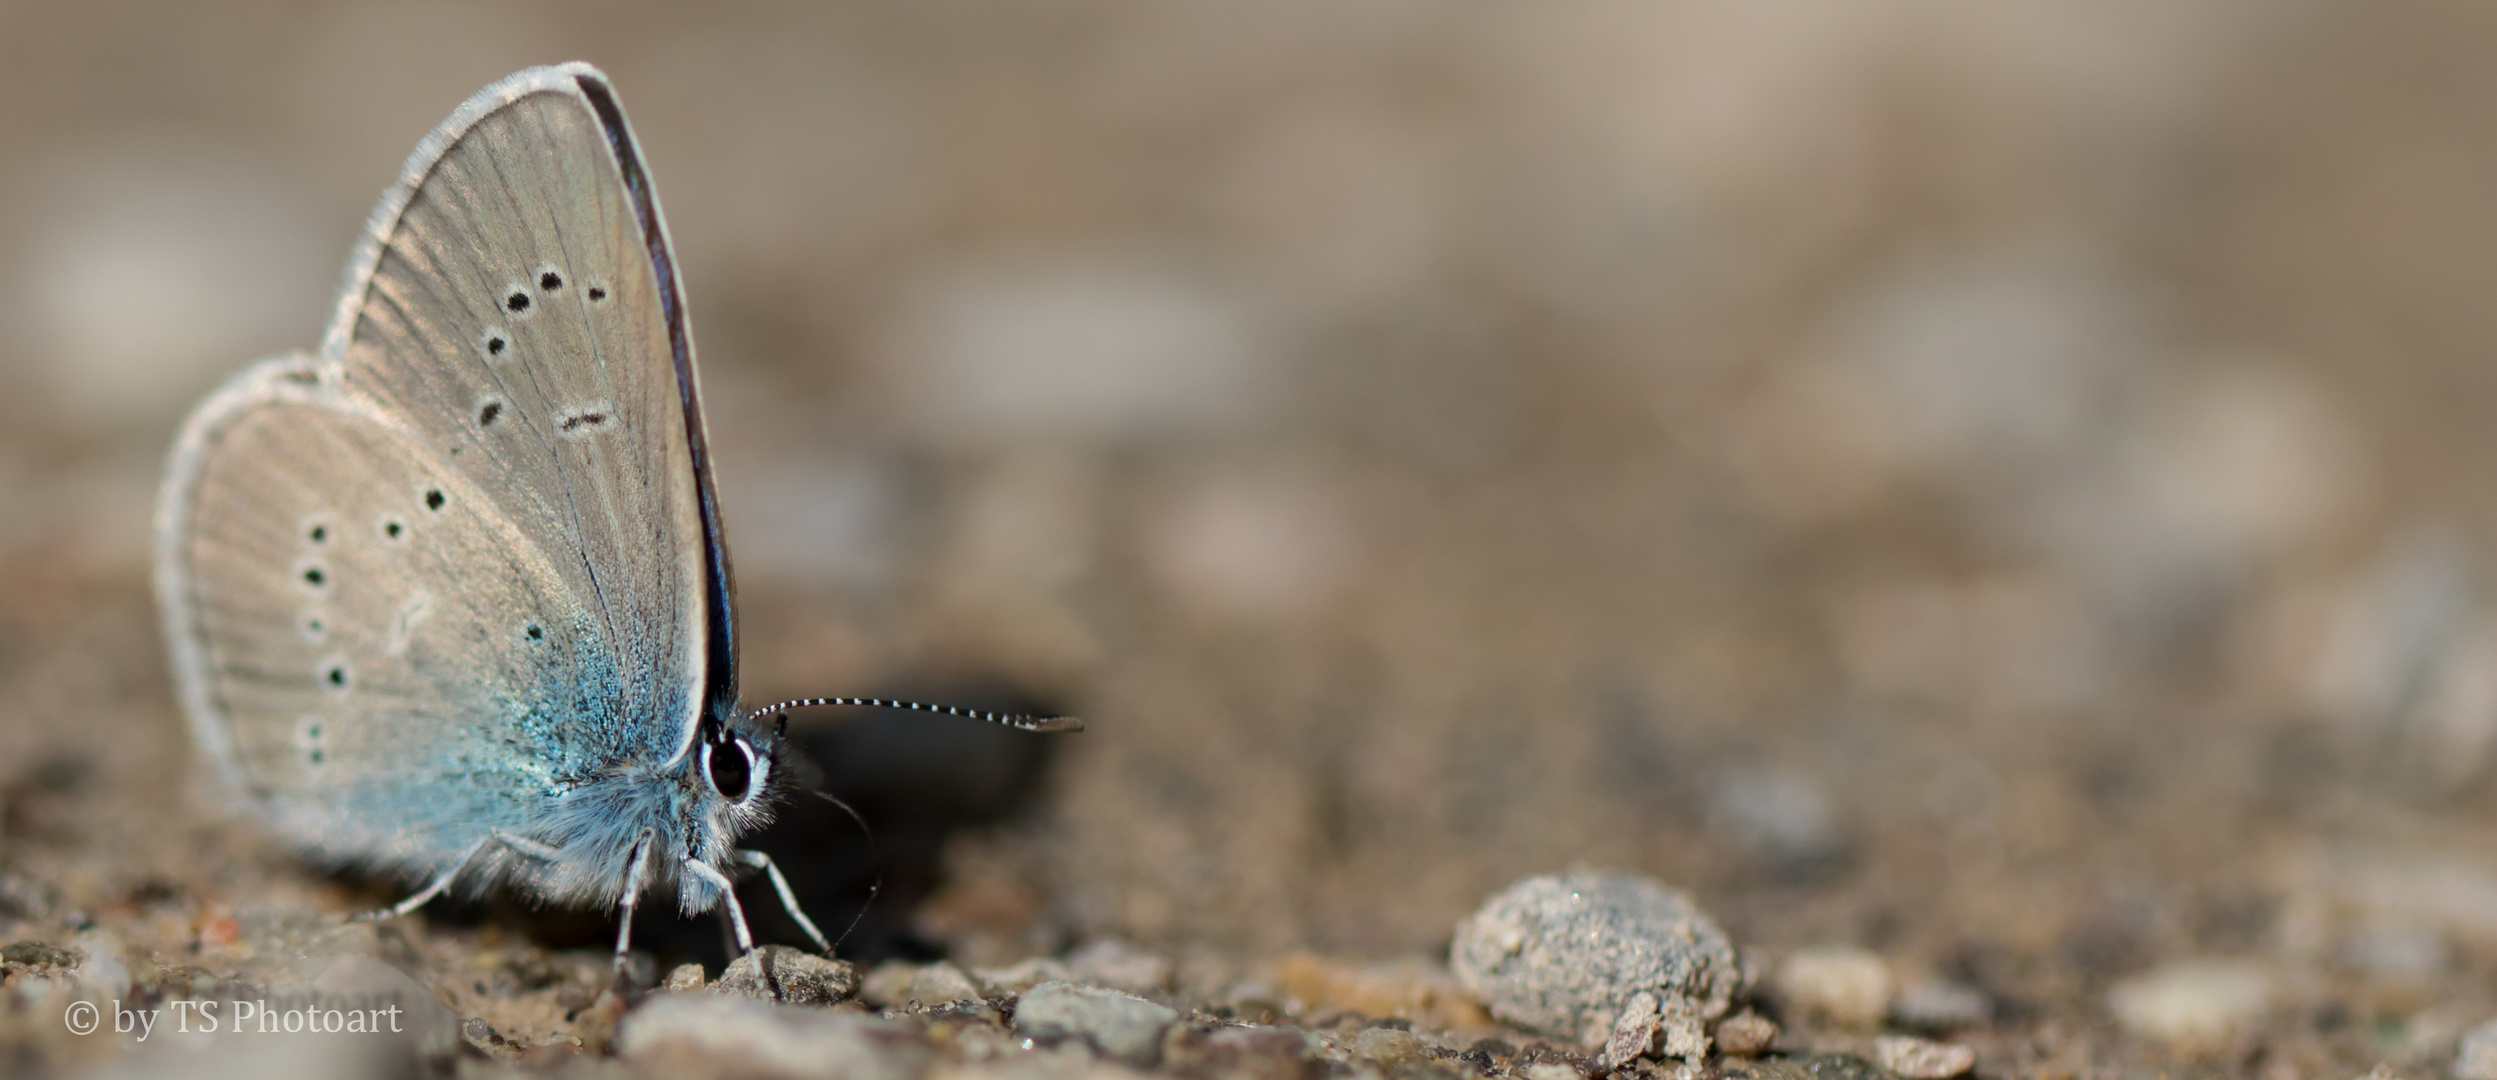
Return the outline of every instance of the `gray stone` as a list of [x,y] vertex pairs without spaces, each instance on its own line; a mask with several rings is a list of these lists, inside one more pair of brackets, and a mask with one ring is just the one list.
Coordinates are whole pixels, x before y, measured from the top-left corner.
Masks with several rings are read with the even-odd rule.
[[2458,1050],[2449,1070],[2454,1080],[2497,1080],[2497,1020],[2490,1020],[2468,1030],[2460,1039]]
[[924,966],[892,961],[879,965],[867,976],[860,993],[867,1002],[881,1007],[896,1008],[915,1003],[924,1006],[935,1006],[950,1002],[987,997],[984,988],[956,965],[942,961]]
[[758,1075],[809,1080],[914,1080],[926,1071],[933,1051],[914,1024],[861,1013],[777,1005],[749,998],[698,994],[656,995],[622,1019],[616,1046],[621,1057],[655,1075]]
[[1042,983],[1054,980],[1063,981],[1075,981],[1075,976],[1065,963],[1051,957],[1031,957],[1008,967],[976,969],[974,979],[1004,993],[1018,994]]
[[1935,1033],[1985,1024],[1993,1018],[1993,1000],[1981,990],[1951,981],[1935,979],[1912,984],[1901,991],[1891,1005],[1891,1016],[1898,1025],[1917,1031]]
[[2191,960],[2174,962],[2117,984],[2108,994],[2108,1009],[2122,1026],[2132,1034],[2191,1049],[2206,1049],[2222,1045],[2252,1029],[2269,1010],[2278,991],[2268,970],[2253,964],[2233,961]]
[[1773,991],[1791,1012],[1840,1026],[1863,1028],[1875,1026],[1888,1014],[1896,985],[1886,961],[1869,951],[1841,945],[1805,948],[1789,955],[1777,968],[1772,980]]
[[828,959],[787,946],[769,945],[759,947],[730,963],[710,989],[717,994],[739,996],[796,1005],[828,1005],[849,999],[859,991],[860,981],[853,965],[845,961]]
[[1140,995],[1160,992],[1168,989],[1173,975],[1173,965],[1168,959],[1136,949],[1115,939],[1102,939],[1093,942],[1068,955],[1063,963],[1073,974],[1073,981],[1113,988]]
[[1879,1065],[1905,1080],[1950,1080],[1973,1070],[1976,1054],[1970,1047],[1905,1036],[1885,1036],[1874,1040],[1874,1058]]
[[1145,1068],[1158,1062],[1163,1032],[1178,1019],[1174,1010],[1122,991],[1051,981],[1026,992],[1017,1003],[1014,1021],[1017,1032],[1034,1039],[1080,1039],[1105,1056]]
[[1451,966],[1461,985],[1504,1021],[1594,1047],[1606,1046],[1642,994],[1651,995],[1663,1054],[1695,1061],[1710,1048],[1709,1026],[1726,1013],[1743,980],[1739,958],[1724,932],[1685,895],[1639,875],[1576,872],[1525,879],[1499,894],[1458,926],[1451,948]]
[[681,993],[702,990],[706,985],[706,974],[704,968],[699,963],[685,963],[671,969],[661,986],[664,991]]
[[1718,1049],[1727,1056],[1757,1056],[1769,1050],[1774,1044],[1780,1030],[1774,1022],[1752,1011],[1746,1010],[1719,1023],[1715,1033]]

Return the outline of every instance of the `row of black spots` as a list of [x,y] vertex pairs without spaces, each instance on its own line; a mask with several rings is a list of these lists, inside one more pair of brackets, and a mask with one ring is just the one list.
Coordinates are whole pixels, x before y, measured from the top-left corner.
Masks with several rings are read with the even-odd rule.
[[324,765],[327,757],[324,723],[319,716],[306,716],[299,719],[295,734],[295,742],[307,765],[317,767]]

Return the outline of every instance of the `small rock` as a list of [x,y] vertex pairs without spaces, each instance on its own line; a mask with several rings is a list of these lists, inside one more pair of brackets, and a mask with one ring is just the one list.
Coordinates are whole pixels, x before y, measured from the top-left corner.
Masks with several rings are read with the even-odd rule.
[[1936,1033],[1985,1024],[1993,1018],[1993,1000],[1981,990],[1951,981],[1935,979],[1912,984],[1899,993],[1891,1008],[1892,1019],[1901,1026],[1923,1032]]
[[1743,1057],[1760,1055],[1773,1047],[1780,1030],[1774,1022],[1748,1009],[1719,1023],[1715,1033],[1718,1049],[1725,1055]]
[[1885,1036],[1875,1039],[1874,1056],[1878,1064],[1905,1080],[1949,1080],[1973,1070],[1976,1052],[1970,1047],[1905,1036]]
[[74,943],[82,958],[74,974],[81,987],[103,1000],[117,1001],[128,996],[133,985],[130,970],[124,958],[124,951],[118,940],[103,934],[85,934]]
[[924,966],[891,961],[879,965],[870,973],[861,989],[861,996],[869,1003],[888,1008],[897,1008],[913,1003],[929,1006],[988,996],[983,988],[956,965],[942,961]]
[[622,1019],[617,1042],[620,1056],[656,1075],[722,1076],[747,1075],[833,1080],[915,1080],[925,1071],[932,1051],[914,1024],[865,1014],[777,1005],[747,998],[710,995],[658,995]]
[[2457,1053],[2449,1071],[2454,1080],[2497,1080],[2497,1020],[2490,1020],[2469,1030],[2461,1037]]
[[1526,1080],[1586,1080],[1577,1070],[1557,1062],[1545,1061],[1528,1065],[1521,1071]]
[[1163,957],[1143,952],[1114,939],[1103,939],[1092,942],[1066,957],[1065,966],[1074,973],[1075,981],[1113,988],[1140,995],[1165,991],[1169,987],[1173,972],[1173,964]]
[[[1407,961],[1360,965],[1347,964],[1302,951],[1285,956],[1274,968],[1275,988],[1312,1009],[1339,1009],[1376,1017],[1400,1017],[1443,1030],[1473,1029],[1491,1026],[1492,1020],[1443,967]],[[1243,1008],[1242,999],[1260,996],[1256,990],[1240,986],[1230,996],[1235,1008]]]
[[1269,1026],[1221,1026],[1208,1029],[1184,1028],[1174,1032],[1165,1042],[1163,1070],[1181,1075],[1220,1077],[1229,1080],[1312,1080],[1324,1070],[1311,1057],[1308,1037],[1296,1029]]
[[710,989],[716,994],[741,996],[790,1004],[821,1006],[847,1000],[859,991],[860,981],[854,966],[845,961],[827,959],[789,946],[768,945],[759,947],[730,963]]
[[1633,996],[1617,1019],[1599,1061],[1608,1068],[1618,1068],[1648,1054],[1653,1047],[1662,1026],[1655,994],[1642,992]]
[[1776,969],[1772,987],[1779,998],[1796,1011],[1839,1026],[1870,1027],[1878,1024],[1888,1012],[1894,986],[1889,967],[1879,956],[1861,949],[1846,947],[1820,947],[1795,951]]
[[65,969],[74,968],[78,963],[78,956],[73,952],[44,943],[30,940],[12,943],[0,947],[0,962],[31,967],[52,967]]
[[972,974],[976,980],[1004,993],[1019,994],[1041,983],[1051,981],[1074,981],[1074,974],[1065,964],[1055,958],[1045,957],[1031,957],[1005,968],[990,968],[978,969]]
[[1053,981],[1033,988],[1021,997],[1014,1012],[1016,1031],[1033,1039],[1079,1038],[1105,1056],[1145,1068],[1159,1060],[1163,1032],[1178,1019],[1174,1010],[1125,992]]
[[1428,1046],[1409,1031],[1387,1027],[1369,1027],[1353,1035],[1344,1046],[1351,1055],[1374,1063],[1391,1071],[1401,1066],[1430,1058]]
[[687,963],[678,966],[669,972],[662,986],[665,991],[677,993],[699,991],[706,986],[706,972],[700,963]]
[[1722,930],[1686,896],[1639,875],[1577,872],[1524,879],[1496,896],[1458,926],[1451,948],[1451,966],[1461,984],[1504,1020],[1593,1047],[1607,1045],[1638,994],[1653,994],[1663,1054],[1693,1060],[1706,1056],[1710,1043],[1707,1026],[1726,1013],[1743,977],[1738,957]]
[[2170,964],[2120,983],[2109,992],[2107,1006],[2121,1025],[2132,1034],[2188,1048],[2209,1048],[2222,1044],[2251,1027],[2269,1010],[2273,996],[2272,978],[2260,967],[2246,963],[2219,961],[2187,961]]

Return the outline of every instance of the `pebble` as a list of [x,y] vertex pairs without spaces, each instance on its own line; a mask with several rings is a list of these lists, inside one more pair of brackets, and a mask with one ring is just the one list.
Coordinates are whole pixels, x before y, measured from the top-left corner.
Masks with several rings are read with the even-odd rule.
[[1112,988],[1140,995],[1164,992],[1171,984],[1174,966],[1168,959],[1138,950],[1112,938],[1092,942],[1065,957],[1064,965],[1073,973],[1074,981]]
[[[1459,982],[1502,1020],[1595,1047],[1638,1038],[1635,1029],[1652,1022],[1663,1054],[1695,1061],[1706,1056],[1711,1044],[1707,1026],[1726,1013],[1742,982],[1740,960],[1726,935],[1689,897],[1642,876],[1584,871],[1524,879],[1497,895],[1456,928],[1450,963]],[[1646,994],[1648,1014],[1637,1003]]]
[[913,1003],[930,1006],[988,996],[982,987],[960,968],[949,962],[916,965],[895,961],[878,965],[867,977],[860,992],[865,1001],[882,1007],[897,1008]]
[[44,943],[30,940],[16,942],[0,947],[0,962],[30,967],[74,968],[80,962],[76,953]]
[[866,1014],[794,1007],[740,997],[689,994],[655,996],[624,1017],[616,1040],[620,1056],[656,1075],[761,1075],[809,1080],[915,1080],[926,1070],[933,1052],[915,1024]]
[[1270,1026],[1221,1026],[1208,1029],[1186,1028],[1174,1033],[1165,1043],[1163,1064],[1165,1071],[1191,1076],[1221,1077],[1225,1080],[1307,1080],[1312,1071],[1310,1038],[1296,1029]]
[[1716,1029],[1716,1041],[1719,1049],[1724,1055],[1742,1057],[1761,1055],[1772,1047],[1780,1030],[1774,1022],[1750,1010],[1746,1010],[1719,1023]]
[[2225,1042],[2255,1025],[2269,1009],[2275,992],[2269,974],[2259,966],[2242,962],[2199,960],[2173,963],[2119,983],[2108,993],[2107,1006],[2121,1026],[2134,1035],[2180,1046],[2208,1048]]
[[1885,1069],[1906,1080],[1945,1080],[1965,1074],[1974,1068],[1975,1052],[1971,1047],[1906,1036],[1886,1036],[1875,1039],[1873,1059]]
[[715,994],[739,996],[798,1005],[824,1006],[843,1001],[857,994],[861,983],[853,965],[845,961],[827,959],[789,946],[763,945],[731,962],[710,989]]
[[1428,1046],[1409,1031],[1387,1027],[1369,1027],[1353,1035],[1345,1044],[1346,1050],[1352,1055],[1372,1062],[1387,1070],[1429,1059]]
[[700,963],[685,963],[670,970],[661,987],[666,991],[680,993],[702,990],[706,984],[706,972]]
[[1016,1031],[1032,1039],[1080,1039],[1106,1057],[1147,1068],[1159,1061],[1163,1032],[1179,1018],[1174,1010],[1128,993],[1110,989],[1050,981],[1023,994],[1016,1007],[1014,1020]]
[[1863,1028],[1877,1025],[1888,1014],[1895,985],[1888,965],[1877,955],[1854,947],[1817,947],[1796,951],[1779,965],[1773,977],[1773,991],[1790,1009],[1838,1026]]
[[1005,968],[978,968],[972,973],[976,980],[1004,993],[1019,994],[1042,983],[1050,981],[1074,981],[1074,976],[1065,963],[1051,957],[1031,957]]
[[1892,1019],[1901,1026],[1916,1031],[1935,1033],[1985,1024],[1993,1018],[1993,1000],[1982,990],[1947,980],[1933,979],[1911,984],[1899,993],[1891,1008]]
[[2497,1080],[2497,1020],[2490,1020],[2471,1029],[2461,1036],[2457,1053],[2449,1071],[2454,1080]]
[[1249,998],[1264,1004],[1263,994],[1276,990],[1310,1008],[1347,1010],[1367,1016],[1404,1018],[1441,1031],[1490,1027],[1493,1021],[1444,967],[1412,962],[1353,965],[1302,951],[1287,955],[1273,970],[1276,986],[1266,989],[1247,984],[1233,989],[1231,1003],[1251,1017]]

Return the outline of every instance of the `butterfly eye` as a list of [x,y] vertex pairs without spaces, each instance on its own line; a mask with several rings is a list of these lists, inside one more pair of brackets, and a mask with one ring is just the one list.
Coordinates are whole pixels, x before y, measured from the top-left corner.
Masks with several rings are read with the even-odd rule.
[[703,748],[704,765],[710,784],[719,795],[733,802],[744,802],[752,783],[755,763],[752,750],[744,738],[732,737],[719,744],[706,743]]

